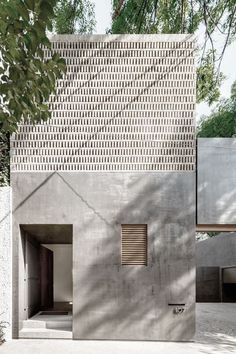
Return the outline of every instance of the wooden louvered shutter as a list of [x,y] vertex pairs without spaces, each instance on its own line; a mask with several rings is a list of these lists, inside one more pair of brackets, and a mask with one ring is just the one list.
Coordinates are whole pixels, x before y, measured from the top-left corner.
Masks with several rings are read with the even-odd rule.
[[122,265],[147,265],[147,224],[122,224],[122,240],[121,261]]

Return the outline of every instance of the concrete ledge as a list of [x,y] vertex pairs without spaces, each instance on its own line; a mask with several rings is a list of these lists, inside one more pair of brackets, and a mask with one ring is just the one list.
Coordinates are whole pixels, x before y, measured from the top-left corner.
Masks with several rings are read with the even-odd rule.
[[130,42],[134,41],[135,42],[139,41],[146,42],[163,42],[170,41],[174,42],[189,41],[194,41],[196,37],[192,34],[109,34],[111,35],[103,34],[96,34],[68,35],[63,35],[55,35],[50,38],[51,41],[56,42],[61,42],[70,41],[74,42],[79,41],[79,42],[83,41],[106,42],[118,41],[119,42]]

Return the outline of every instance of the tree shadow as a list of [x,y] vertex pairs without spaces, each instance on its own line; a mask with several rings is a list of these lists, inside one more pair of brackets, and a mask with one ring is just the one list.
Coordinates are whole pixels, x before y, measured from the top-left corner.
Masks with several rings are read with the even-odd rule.
[[[74,257],[74,314],[73,330],[75,339],[140,339],[189,340],[194,334],[195,278],[194,252],[195,214],[195,171],[183,172],[166,172],[133,173],[129,172],[111,173],[58,173],[64,166],[71,163],[74,154],[79,155],[81,149],[85,147],[111,124],[113,119],[123,111],[129,109],[129,105],[138,101],[139,97],[159,80],[153,80],[146,87],[111,118],[107,119],[105,124],[101,126],[84,142],[79,142],[78,149],[63,159],[63,163],[57,167],[59,171],[22,174],[12,173],[13,196],[14,277],[14,313],[17,317],[19,310],[17,301],[19,264],[18,260],[19,224],[47,224],[66,223],[73,224],[74,234],[73,247]],[[148,224],[148,266],[121,266],[121,230],[119,226],[124,223]],[[132,85],[156,65],[149,67],[132,81],[127,83],[112,96],[106,97],[102,104],[118,94],[123,94],[123,89]],[[180,315],[174,315],[174,304],[184,304],[184,312]],[[159,81],[165,78],[168,74],[177,68],[173,65],[160,76]],[[77,72],[75,68],[75,72],[68,76],[72,81]],[[29,134],[34,131],[35,127],[29,127]],[[180,58],[179,66],[187,57]],[[40,148],[35,154],[40,154]],[[159,63],[167,58],[163,57]],[[100,109],[99,105],[93,109]],[[80,94],[76,89],[75,94]],[[190,57],[194,51],[190,51]],[[48,146],[46,141],[44,147]]]
[[[74,274],[73,325],[74,339],[130,339],[189,340],[194,334],[195,270],[194,261],[194,233],[195,229],[194,194],[192,187],[194,183],[194,174],[168,173],[108,174],[96,174],[96,182],[93,174],[79,174],[55,173],[54,177],[42,184],[40,192],[37,186],[30,194],[30,198],[20,202],[20,208],[14,207],[15,221],[21,219],[21,223],[45,223],[54,223],[63,213],[65,216],[63,222],[73,223],[75,233],[73,242],[74,252]],[[148,266],[121,266],[121,227],[122,223],[148,223]],[[176,305],[172,304],[185,304],[183,314],[175,316],[173,312]],[[58,203],[66,194],[72,207]],[[53,195],[54,203],[50,206],[50,200],[44,199],[41,195]],[[53,216],[47,216],[47,208],[55,210]],[[28,185],[24,190],[30,190]],[[114,189],[112,194],[109,189]]]

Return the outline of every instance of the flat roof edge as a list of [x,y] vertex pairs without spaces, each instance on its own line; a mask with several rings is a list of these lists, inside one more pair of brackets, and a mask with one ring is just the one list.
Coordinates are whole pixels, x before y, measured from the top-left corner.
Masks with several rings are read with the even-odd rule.
[[183,42],[196,41],[196,36],[192,34],[90,34],[92,35],[87,34],[83,34],[71,35],[66,34],[64,35],[58,34],[50,36],[50,40],[53,42],[81,42],[85,41],[98,42],[98,41],[103,42],[115,42],[113,41],[122,42],[153,42]]

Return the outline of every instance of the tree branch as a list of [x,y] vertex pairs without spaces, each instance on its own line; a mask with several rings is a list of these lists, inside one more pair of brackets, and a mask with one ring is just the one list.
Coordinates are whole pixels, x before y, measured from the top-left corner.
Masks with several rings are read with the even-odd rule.
[[112,16],[112,20],[114,21],[120,14],[122,10],[123,6],[125,2],[125,0],[119,0],[117,7],[114,12]]

